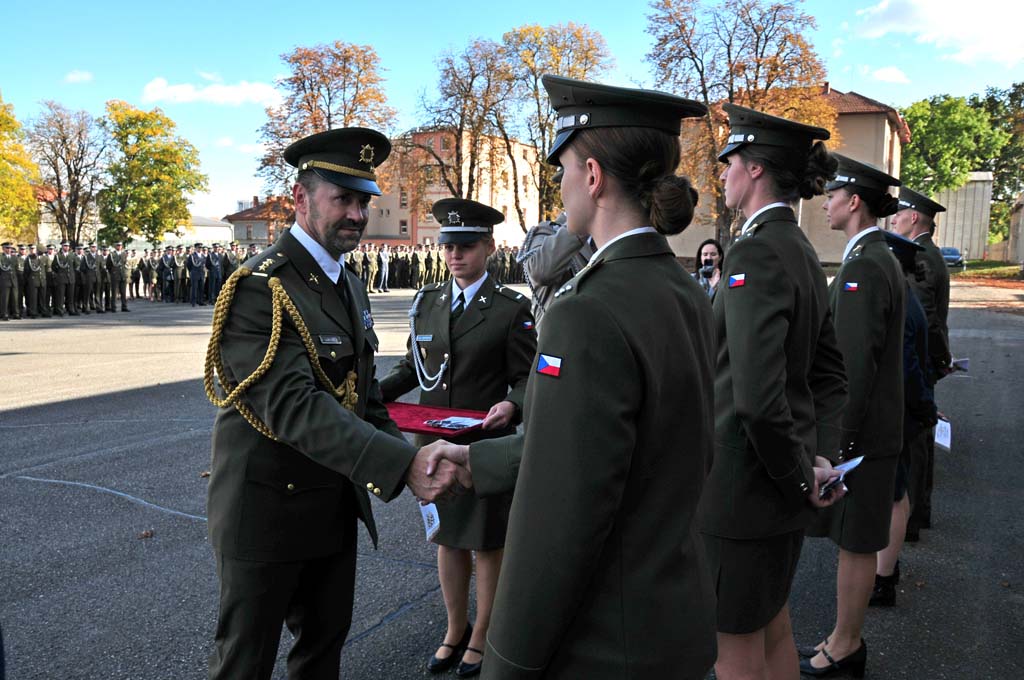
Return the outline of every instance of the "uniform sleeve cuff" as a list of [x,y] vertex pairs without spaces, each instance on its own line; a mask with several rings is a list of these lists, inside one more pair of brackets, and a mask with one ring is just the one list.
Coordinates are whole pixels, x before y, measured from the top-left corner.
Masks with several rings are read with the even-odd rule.
[[417,449],[402,437],[400,438],[378,430],[370,439],[353,468],[351,480],[357,485],[366,488],[368,493],[384,501],[390,501],[399,495],[403,489],[407,470],[417,453]]

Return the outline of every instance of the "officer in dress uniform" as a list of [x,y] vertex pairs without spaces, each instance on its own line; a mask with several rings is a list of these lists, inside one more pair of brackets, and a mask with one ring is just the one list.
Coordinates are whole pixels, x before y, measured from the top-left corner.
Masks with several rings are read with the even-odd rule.
[[179,278],[179,271],[173,247],[167,245],[157,267],[158,279],[163,302],[170,303],[175,301],[176,279]]
[[[923,248],[916,258],[920,276],[915,276],[912,285],[915,293],[924,308],[928,321],[928,346],[930,358],[927,374],[932,387],[939,380],[949,374],[952,360],[948,336],[949,278],[948,267],[933,239],[938,213],[947,211],[945,207],[922,194],[901,186],[898,212],[892,218],[892,227],[895,232],[912,240]],[[907,540],[913,542],[919,540],[919,530],[931,528],[931,500],[934,477],[934,431],[927,431],[924,450],[917,450],[912,462],[911,483],[911,496],[914,508],[907,527]]]
[[[391,501],[407,484],[418,497],[431,499],[455,480],[454,465],[427,477],[425,456],[405,440],[387,414],[374,373],[374,354],[378,346],[369,300],[356,277],[341,264],[343,254],[356,246],[367,224],[369,198],[380,194],[374,170],[391,151],[386,136],[364,128],[341,128],[303,138],[286,148],[285,160],[300,170],[293,192],[297,222],[270,247],[245,263],[226,284],[216,307],[206,369],[208,379],[218,376],[227,398],[208,390],[208,396],[220,407],[214,426],[208,508],[210,539],[216,557],[220,596],[218,622],[209,675],[213,680],[243,678],[261,680],[271,678],[283,622],[296,637],[288,657],[288,676],[295,680],[338,680],[341,649],[350,625],[354,595],[357,536],[356,520],[361,518],[375,544],[377,537],[369,496]],[[272,335],[280,339],[268,355]],[[275,324],[275,309],[284,319]]]
[[12,242],[4,242],[0,247],[0,295],[0,320],[7,321],[12,317],[21,318],[17,305],[18,284],[17,280],[16,255],[12,253]]
[[36,244],[29,244],[29,253],[26,259],[26,290],[27,314],[31,319],[40,316],[48,318],[51,314],[46,302],[46,283],[48,262],[44,255],[37,254]]
[[[554,300],[554,293],[583,269],[594,252],[592,243],[564,228],[566,217],[564,211],[555,221],[543,221],[530,229],[525,236],[518,260],[522,267],[526,282],[533,294],[533,313],[539,329],[545,311]],[[561,182],[559,175],[555,181]]]
[[[481,431],[452,440],[461,444],[514,433],[521,416],[524,391],[536,349],[536,336],[527,298],[500,283],[483,269],[488,255],[494,248],[493,227],[505,219],[500,211],[472,200],[450,198],[435,202],[431,211],[440,225],[439,241],[453,272],[452,280],[423,287],[414,299],[407,355],[381,383],[385,401],[391,401],[420,386],[420,404],[489,412]],[[464,650],[456,675],[467,678],[479,672],[489,619],[502,558],[512,493],[482,499],[467,495],[439,506],[440,528],[433,541],[438,544],[438,569],[448,616],[448,628],[443,644],[427,665],[431,671],[440,672],[454,666]],[[477,578],[477,615],[475,628],[468,623],[468,592],[474,552]],[[422,447],[437,438],[418,435],[416,443]]]
[[[546,160],[564,167],[561,189],[572,232],[592,236],[598,248],[588,267],[557,291],[543,323],[525,397],[524,435],[473,443],[468,449],[475,492],[482,497],[515,488],[505,553],[483,666],[484,679],[527,678],[563,679],[704,678],[715,658],[714,597],[701,542],[693,524],[712,444],[712,380],[714,364],[714,330],[709,299],[676,259],[665,235],[680,233],[692,220],[697,195],[687,180],[674,174],[680,160],[680,118],[707,115],[702,104],[663,93],[606,86],[547,75],[542,80],[558,116],[557,136]],[[465,447],[434,444],[436,451],[457,457]]]
[[206,259],[201,255],[202,243],[195,243],[185,261],[190,283],[190,289],[189,300],[193,308],[197,305],[205,305],[203,298],[202,286],[204,274],[206,267]]
[[82,267],[82,263],[84,252],[84,247],[81,243],[74,247],[74,253],[73,263],[75,283],[74,288],[74,307],[80,314],[86,311],[85,303]]
[[81,266],[83,294],[83,312],[88,313],[93,311],[102,312],[99,302],[99,275],[98,268],[103,265],[99,261],[99,257],[96,244],[91,241],[83,255]]
[[224,254],[223,263],[224,270],[223,275],[224,282],[228,279],[235,270],[237,270],[240,264],[239,257],[237,251],[238,244],[236,241],[232,241]]
[[24,317],[26,312],[25,301],[26,277],[25,260],[27,256],[27,246],[24,244],[19,244],[15,258],[17,273],[16,280],[18,288],[15,296],[18,315],[20,317]]
[[823,206],[832,229],[841,231],[849,238],[839,271],[829,287],[829,302],[849,384],[849,400],[842,417],[842,439],[834,463],[863,455],[864,461],[845,478],[851,493],[840,502],[820,514],[808,535],[829,537],[839,548],[836,625],[813,657],[801,659],[801,672],[818,678],[852,671],[863,675],[868,649],[862,637],[864,616],[873,590],[877,553],[888,545],[898,456],[901,450],[904,400],[903,341],[905,314],[905,283],[901,268],[876,221],[896,213],[897,201],[888,188],[900,186],[899,180],[869,165],[835,153],[839,166],[834,180],[827,185],[828,197]]
[[45,260],[46,282],[46,292],[44,298],[43,303],[51,315],[56,312],[54,301],[56,296],[55,285],[55,280],[52,265],[56,250],[54,244],[47,244],[46,251],[40,257]]
[[70,242],[62,241],[60,251],[56,253],[52,260],[51,265],[54,281],[54,309],[57,316],[63,317],[65,309],[70,316],[77,316],[78,314],[74,307],[74,269],[73,254],[70,249]]
[[178,275],[175,282],[175,288],[174,301],[180,303],[188,302],[190,289],[190,277],[188,273],[187,261],[188,255],[186,249],[183,245],[179,245],[175,249],[174,257],[175,261],[176,271]]
[[109,275],[112,298],[110,311],[116,311],[118,297],[119,298],[122,312],[128,312],[126,293],[128,280],[128,268],[127,259],[122,242],[116,242],[106,258],[107,271]]
[[97,272],[98,281],[97,282],[98,295],[100,306],[98,313],[115,312],[112,297],[111,277],[107,262],[110,250],[104,243],[99,250],[99,266]]

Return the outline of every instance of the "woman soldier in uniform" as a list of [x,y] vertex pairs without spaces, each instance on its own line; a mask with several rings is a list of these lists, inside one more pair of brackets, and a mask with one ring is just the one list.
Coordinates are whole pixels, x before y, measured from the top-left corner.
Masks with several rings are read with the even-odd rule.
[[570,232],[593,239],[597,250],[587,266],[558,290],[545,316],[527,389],[524,435],[475,443],[470,447],[437,446],[436,453],[469,463],[476,494],[487,495],[515,487],[504,560],[487,646],[486,678],[608,679],[639,678],[703,679],[715,659],[713,590],[693,521],[711,451],[714,339],[709,298],[676,258],[664,235],[680,233],[691,221],[697,197],[688,180],[675,174],[680,161],[680,119],[706,115],[704,105],[660,92],[606,86],[546,75],[542,80],[558,116],[558,134],[546,160],[562,167],[561,189]]
[[[431,210],[441,226],[439,241],[453,277],[450,282],[430,284],[418,293],[413,305],[408,354],[381,383],[384,399],[389,402],[420,385],[420,404],[488,411],[482,430],[456,439],[460,443],[511,434],[520,420],[525,387],[536,349],[536,336],[528,298],[501,285],[485,271],[487,258],[495,249],[492,226],[504,220],[501,212],[475,201],[452,198],[437,201]],[[511,493],[485,499],[466,494],[438,505],[440,528],[437,535],[439,576],[448,617],[448,627],[444,642],[427,664],[430,672],[443,672],[462,659],[455,673],[460,677],[474,676],[479,672],[505,541]],[[476,553],[477,615],[475,628],[468,624],[468,593]],[[417,435],[417,447],[435,439]]]
[[722,276],[713,304],[718,343],[715,407],[714,459],[701,502],[700,522],[717,591],[718,660],[715,667],[718,680],[741,678],[796,679],[799,669],[787,602],[806,529],[814,515],[814,507],[827,505],[842,496],[841,488],[821,499],[818,487],[836,475],[823,455],[839,449],[839,418],[846,399],[845,376],[828,305],[825,277],[815,252],[798,223],[791,204],[823,193],[836,165],[821,141],[830,137],[828,131],[726,103],[731,128],[727,144],[718,159],[728,164],[722,175],[726,205],[747,217],[741,233],[725,258]]
[[823,207],[833,230],[842,230],[848,239],[841,268],[829,288],[830,305],[849,381],[850,400],[842,416],[843,446],[838,452],[838,460],[864,455],[863,463],[848,475],[847,483],[854,491],[840,504],[821,516],[810,534],[829,537],[840,547],[837,577],[837,614],[835,627],[810,658],[801,660],[801,673],[821,677],[852,671],[857,678],[863,675],[866,659],[866,645],[860,636],[874,583],[877,552],[888,545],[897,461],[902,443],[904,388],[902,361],[905,314],[905,283],[900,266],[891,251],[877,221],[896,212],[899,201],[887,191],[901,182],[880,170],[837,154],[839,166],[835,180],[828,184],[828,198]]

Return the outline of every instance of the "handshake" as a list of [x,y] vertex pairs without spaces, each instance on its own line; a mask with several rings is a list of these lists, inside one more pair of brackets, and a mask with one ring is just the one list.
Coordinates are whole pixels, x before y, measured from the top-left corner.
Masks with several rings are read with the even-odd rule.
[[424,504],[446,499],[452,496],[464,494],[473,486],[469,457],[469,446],[453,444],[443,440],[439,440],[420,449],[407,470],[405,482],[412,493]]

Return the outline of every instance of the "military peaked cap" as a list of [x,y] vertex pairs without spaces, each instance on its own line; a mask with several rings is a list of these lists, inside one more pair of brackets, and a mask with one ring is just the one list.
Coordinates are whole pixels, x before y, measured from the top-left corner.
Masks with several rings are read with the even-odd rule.
[[379,132],[367,128],[353,127],[335,129],[308,136],[289,145],[284,152],[285,161],[300,170],[312,170],[323,179],[336,185],[357,191],[378,196],[382,193],[376,182],[375,169],[390,155],[391,145],[386,136]]
[[926,215],[933,219],[938,212],[945,212],[946,208],[940,204],[917,192],[905,187],[901,187],[899,194],[899,210],[911,209]]
[[587,82],[555,75],[546,74],[541,78],[551,103],[557,114],[555,140],[547,155],[546,162],[557,165],[559,152],[578,130],[602,127],[645,127],[658,129],[673,135],[679,135],[681,128],[680,119],[707,115],[707,108],[698,102],[655,90],[619,87]]
[[472,200],[456,198],[447,198],[435,202],[432,207],[432,214],[441,225],[438,244],[469,244],[493,233],[493,226],[504,221],[504,216],[501,212],[481,203]]
[[815,140],[828,140],[831,134],[826,129],[801,123],[730,103],[725,103],[723,109],[729,117],[730,132],[725,148],[718,154],[718,160],[724,162],[727,156],[749,144],[784,147],[803,151],[807,154]]
[[864,189],[878,193],[888,193],[888,187],[900,187],[900,181],[877,168],[869,164],[857,161],[837,153],[833,154],[839,164],[835,178],[827,184],[826,188],[830,191],[848,186],[855,188]]

